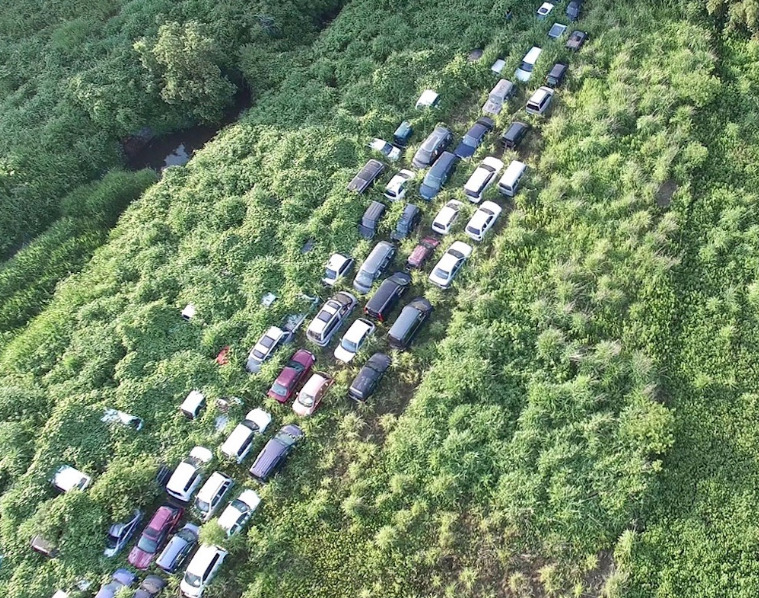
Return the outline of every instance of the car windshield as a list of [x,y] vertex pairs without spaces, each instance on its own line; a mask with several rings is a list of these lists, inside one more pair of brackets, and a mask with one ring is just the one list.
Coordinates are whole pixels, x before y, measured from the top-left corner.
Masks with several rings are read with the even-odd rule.
[[106,547],[111,549],[116,547],[120,538],[109,533],[107,536],[106,541]]
[[192,531],[185,529],[181,529],[177,534],[178,537],[184,540],[189,543],[194,542],[196,538]]
[[147,536],[143,534],[138,543],[137,547],[141,550],[147,553],[154,553],[157,549],[157,544],[156,539]]
[[279,396],[285,396],[289,393],[286,387],[282,385],[277,382],[276,382],[272,385],[271,389],[273,393]]
[[209,510],[210,506],[208,502],[198,499],[197,498],[195,505],[198,510],[202,513],[206,512]]
[[198,588],[201,584],[201,578],[193,573],[186,572],[185,577],[185,582],[191,587]]
[[337,277],[337,272],[334,270],[326,267],[325,272],[325,278],[330,279],[336,279]]
[[463,138],[462,143],[469,146],[476,146],[478,142],[478,141],[475,137],[470,134],[466,134]]
[[235,509],[241,513],[246,513],[249,509],[247,504],[238,499],[234,499],[231,503],[231,506]]
[[266,355],[267,354],[257,349],[253,349],[253,356],[257,359],[262,360]]
[[271,337],[265,336],[261,339],[260,344],[263,346],[267,348],[271,348],[276,340]]
[[453,249],[449,249],[448,253],[459,259],[461,259],[465,256],[458,251]]
[[343,339],[341,343],[342,348],[349,352],[355,353],[357,350],[357,345],[355,342],[345,339]]
[[434,271],[434,275],[438,278],[445,280],[450,276],[450,273],[443,269],[438,267]]
[[307,407],[311,407],[314,403],[314,398],[308,395],[302,394],[298,397],[298,402],[302,404],[303,406]]
[[520,69],[526,72],[532,72],[534,65],[524,61],[520,64]]

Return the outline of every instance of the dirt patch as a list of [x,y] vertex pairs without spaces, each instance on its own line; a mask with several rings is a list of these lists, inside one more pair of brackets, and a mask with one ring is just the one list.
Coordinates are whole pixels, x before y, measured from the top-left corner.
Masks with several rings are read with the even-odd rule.
[[469,54],[467,58],[468,62],[475,62],[481,59],[483,54],[483,50],[479,48],[477,48],[472,50]]
[[670,179],[664,182],[659,188],[656,193],[656,202],[659,207],[669,207],[672,197],[679,187],[674,181]]

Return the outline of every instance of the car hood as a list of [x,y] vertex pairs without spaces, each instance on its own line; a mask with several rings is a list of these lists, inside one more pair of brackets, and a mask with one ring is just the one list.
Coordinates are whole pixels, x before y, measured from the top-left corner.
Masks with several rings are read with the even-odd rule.
[[129,554],[128,561],[136,568],[142,570],[147,569],[155,555],[152,553],[148,553],[135,546]]
[[346,363],[352,361],[355,356],[355,354],[347,351],[340,345],[335,349],[334,354],[335,358]]

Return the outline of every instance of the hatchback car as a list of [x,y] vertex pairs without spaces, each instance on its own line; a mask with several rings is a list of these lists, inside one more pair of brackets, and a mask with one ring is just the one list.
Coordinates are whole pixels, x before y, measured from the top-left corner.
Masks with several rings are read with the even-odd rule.
[[300,416],[309,416],[313,414],[319,406],[322,400],[333,383],[333,379],[329,378],[326,374],[318,372],[314,372],[303,387],[298,394],[296,399],[293,404],[293,411]]
[[387,355],[383,353],[375,353],[360,370],[358,374],[354,379],[349,388],[348,394],[353,400],[364,402],[373,394],[380,381],[392,362],[391,358]]
[[213,456],[210,450],[204,447],[196,446],[190,453],[189,457],[185,458],[175,469],[166,485],[166,490],[168,494],[177,500],[183,502],[188,502],[194,492],[200,484],[202,480],[201,471],[202,466],[211,461]]
[[391,240],[400,241],[411,235],[414,230],[418,225],[421,219],[422,214],[420,209],[415,204],[408,204],[405,207],[399,219],[395,229],[391,235]]
[[207,544],[203,544],[198,550],[188,565],[187,569],[183,578],[180,584],[180,589],[183,595],[187,598],[200,598],[206,588],[217,572],[228,553],[227,551],[217,546]]
[[436,161],[427,173],[420,187],[419,192],[421,197],[428,201],[432,200],[439,192],[446,183],[454,171],[459,158],[450,152],[444,152]]
[[355,308],[357,304],[356,298],[351,294],[346,292],[340,291],[325,303],[309,326],[306,333],[308,340],[322,347],[327,345],[335,333]]
[[285,403],[292,397],[299,385],[303,382],[310,372],[316,360],[315,356],[310,352],[304,349],[298,349],[293,355],[275,380],[268,392],[267,396],[276,400],[281,403]]
[[198,543],[199,535],[199,527],[191,523],[186,523],[170,540],[156,560],[156,566],[170,574],[176,573],[181,567],[189,555]]
[[106,548],[104,551],[104,556],[109,557],[113,557],[124,548],[136,531],[138,526],[144,515],[141,510],[136,509],[128,521],[112,524],[109,529],[106,539]]
[[123,568],[119,568],[114,572],[110,581],[102,586],[94,598],[114,598],[118,592],[124,588],[131,588],[137,578],[133,572]]
[[530,128],[529,124],[517,121],[514,121],[504,132],[499,139],[499,143],[508,149],[515,150],[517,149],[526,135]]
[[469,129],[455,149],[454,154],[459,158],[463,159],[471,157],[480,145],[488,133],[492,131],[495,125],[493,120],[488,117],[481,117]]
[[457,273],[466,260],[470,257],[472,250],[471,246],[460,241],[455,241],[449,248],[439,261],[430,275],[429,280],[434,284],[442,289],[446,289],[450,288]]
[[325,272],[322,281],[326,286],[333,286],[351,270],[355,262],[354,258],[339,253],[335,253],[330,258],[325,268]]
[[416,335],[433,310],[432,304],[424,297],[417,297],[405,306],[391,328],[388,333],[388,343],[395,348],[403,350],[408,348],[413,339]]
[[446,204],[438,213],[433,221],[431,227],[433,231],[441,235],[446,235],[450,233],[451,228],[458,218],[461,209],[463,205],[460,201],[454,200],[450,200]]
[[376,326],[371,322],[362,318],[355,321],[344,335],[340,343],[333,353],[336,359],[345,363],[351,362],[367,340],[375,330]]
[[425,237],[418,243],[409,256],[406,262],[406,268],[410,270],[413,269],[419,269],[423,267],[439,245],[440,241],[431,237]]
[[392,162],[396,161],[400,158],[401,152],[400,148],[396,147],[383,139],[375,138],[369,143],[369,148],[377,152],[378,152],[390,161]]
[[548,109],[551,104],[554,94],[554,92],[551,88],[543,86],[536,90],[527,102],[526,109],[527,113],[535,115],[543,115]]
[[466,234],[475,241],[482,241],[486,233],[494,224],[503,209],[492,201],[486,201],[481,204],[476,213],[472,216],[465,229]]
[[194,504],[194,510],[198,515],[202,522],[207,522],[213,515],[234,483],[230,477],[220,472],[214,472],[199,491]]
[[478,203],[489,186],[495,181],[503,166],[503,161],[491,156],[485,158],[470,177],[464,186],[464,193],[471,202]]
[[133,598],[153,598],[161,593],[164,588],[168,585],[166,581],[157,575],[148,575],[141,583],[135,593]]
[[447,128],[443,126],[438,126],[433,131],[424,141],[413,157],[412,164],[417,168],[425,168],[434,163],[437,159],[447,148],[450,144],[453,138],[452,132]]
[[251,373],[259,373],[264,362],[269,359],[278,346],[284,340],[285,332],[278,327],[272,325],[264,334],[250,351],[246,364],[247,371]]
[[219,517],[218,522],[221,527],[226,533],[227,537],[231,537],[240,531],[246,524],[260,504],[261,498],[254,490],[246,489],[238,497],[232,500]]
[[270,423],[272,418],[270,414],[259,407],[248,412],[244,420],[239,424],[235,428],[225,442],[221,445],[221,451],[223,455],[240,463],[244,460],[252,447],[255,434],[263,434]]
[[128,557],[128,562],[137,569],[143,570],[147,569],[168,536],[178,524],[185,509],[165,505],[158,508],[155,514],[144,530],[137,544],[131,551]]
[[579,51],[580,49],[588,39],[588,33],[583,31],[577,30],[572,32],[566,44],[567,48],[573,51]]
[[258,455],[253,465],[249,471],[251,477],[261,482],[265,482],[283,466],[288,456],[293,449],[297,442],[303,438],[304,434],[300,428],[293,424],[287,424],[281,428],[274,438],[270,439]]
[[364,313],[370,317],[379,321],[384,322],[395,306],[400,298],[406,291],[411,283],[411,278],[407,273],[401,272],[396,272],[382,283],[378,289],[364,307]]
[[397,201],[404,198],[408,190],[410,183],[415,177],[415,173],[411,170],[403,169],[398,172],[389,182],[386,186],[383,195],[391,201]]

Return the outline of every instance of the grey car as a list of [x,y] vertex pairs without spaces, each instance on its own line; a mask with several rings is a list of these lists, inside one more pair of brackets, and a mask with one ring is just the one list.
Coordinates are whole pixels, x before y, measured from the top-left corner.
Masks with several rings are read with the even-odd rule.
[[161,553],[156,561],[156,565],[161,569],[170,574],[176,573],[184,563],[191,552],[198,543],[199,533],[199,527],[193,524],[188,523],[174,535]]
[[135,510],[128,521],[112,524],[109,529],[106,539],[106,548],[103,555],[110,558],[114,556],[124,548],[134,534],[144,514],[141,510]]

